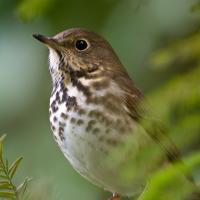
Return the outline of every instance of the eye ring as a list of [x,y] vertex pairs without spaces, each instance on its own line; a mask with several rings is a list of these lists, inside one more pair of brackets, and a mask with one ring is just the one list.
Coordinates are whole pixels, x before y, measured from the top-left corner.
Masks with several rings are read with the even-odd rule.
[[76,40],[75,44],[75,48],[79,51],[83,51],[87,49],[88,49],[89,45],[87,41],[84,39],[79,39],[77,40]]

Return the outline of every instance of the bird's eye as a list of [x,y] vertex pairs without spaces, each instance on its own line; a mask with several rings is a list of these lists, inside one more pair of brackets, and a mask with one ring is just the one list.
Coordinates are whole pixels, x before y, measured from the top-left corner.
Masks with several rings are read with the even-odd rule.
[[75,44],[76,49],[80,51],[82,51],[86,49],[87,49],[88,45],[88,44],[85,40],[81,39],[79,40],[77,40]]

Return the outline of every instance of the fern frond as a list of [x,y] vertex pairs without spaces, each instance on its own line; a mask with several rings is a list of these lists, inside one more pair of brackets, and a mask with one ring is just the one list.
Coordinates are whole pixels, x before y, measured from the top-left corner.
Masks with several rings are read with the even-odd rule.
[[17,158],[9,167],[8,159],[4,159],[3,150],[3,143],[5,136],[6,135],[4,135],[0,137],[0,197],[4,197],[2,198],[7,199],[21,200],[25,193],[27,186],[27,185],[30,180],[31,179],[26,178],[23,182],[23,183],[18,186],[15,186],[13,182],[13,178],[16,172],[19,165],[23,158],[21,157]]

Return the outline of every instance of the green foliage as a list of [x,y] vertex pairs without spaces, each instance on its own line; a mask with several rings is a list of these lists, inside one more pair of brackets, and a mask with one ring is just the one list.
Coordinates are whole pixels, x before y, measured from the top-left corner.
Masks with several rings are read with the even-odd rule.
[[200,2],[196,3],[193,7],[192,5],[191,11],[194,12],[199,12],[200,10]]
[[27,21],[31,20],[37,16],[37,17],[43,15],[48,9],[50,5],[51,7],[54,0],[23,0],[19,5],[17,9],[18,12],[22,19],[26,20]]
[[[168,128],[180,146],[186,148],[191,145],[195,143],[199,136],[200,126],[199,119],[200,121],[200,86],[199,82],[200,72],[200,64],[193,64],[193,67],[190,63],[187,68],[187,73],[182,72],[176,73],[162,86],[153,92],[149,96],[149,100],[154,110],[158,113],[161,120],[167,124]],[[178,60],[176,65],[172,65],[176,63],[171,60],[179,58],[181,63],[183,62],[180,58],[184,57],[186,63],[192,57],[187,55],[192,53],[194,62],[198,63],[200,58],[199,50],[196,49],[196,46],[200,43],[196,41],[200,39],[200,34],[194,41],[189,39],[191,44],[185,43],[179,43],[178,47],[180,51],[174,49],[174,43],[172,48],[168,48],[157,53],[156,57],[154,58],[155,64],[158,68],[163,69],[163,64],[167,68],[171,67],[172,68],[178,66]],[[188,47],[188,44],[192,50],[187,52],[185,56],[182,55],[183,51],[180,49],[184,49]],[[161,59],[162,63],[158,64],[158,61],[163,54],[170,55],[167,59]],[[181,137],[185,134],[188,137]],[[193,45],[193,43],[198,43],[197,45]],[[195,48],[192,47],[195,46]],[[193,53],[196,52],[196,54]]]
[[140,200],[165,200],[172,199],[181,200],[196,190],[200,190],[192,182],[188,181],[179,173],[187,174],[191,174],[200,168],[200,153],[195,151],[195,145],[200,138],[199,134],[200,130],[200,86],[199,82],[200,72],[200,67],[199,63],[200,59],[200,36],[199,31],[174,42],[170,45],[155,52],[150,61],[152,69],[157,70],[162,70],[166,73],[171,70],[175,73],[162,85],[155,90],[148,96],[148,100],[153,109],[154,113],[159,113],[159,120],[164,121],[167,126],[169,133],[182,152],[186,152],[191,154],[188,158],[184,159],[184,165],[179,163],[175,165],[163,168],[155,173],[150,180],[149,184],[143,195],[141,196]]
[[0,139],[0,197],[6,199],[17,199],[15,200],[27,199],[27,195],[25,195],[27,185],[30,180],[29,178],[26,178],[21,184],[17,186],[13,183],[13,179],[19,165],[22,160],[22,157],[17,158],[11,165],[9,165],[7,159],[4,159],[3,152],[3,141],[5,137],[5,135],[2,135]]
[[181,200],[193,192],[198,191],[198,189],[194,184],[194,183],[190,181],[186,181],[186,178],[180,173],[186,174],[190,174],[195,168],[199,168],[200,166],[200,154],[199,152],[190,156],[184,160],[184,164],[182,163],[178,163],[174,165],[169,165],[163,169],[155,173],[152,177],[146,189],[143,194],[140,198],[139,200],[166,200],[170,199]]
[[[149,97],[152,102],[154,107],[158,112],[159,109],[159,113],[168,123],[175,121],[180,120],[183,118],[189,116],[186,114],[199,114],[199,100],[200,102],[199,91],[200,87],[198,83],[199,83],[200,67],[194,69],[189,73],[178,75],[170,80],[166,85],[162,86],[151,94]],[[164,101],[160,101],[161,98]],[[154,105],[156,104],[157,106]]]
[[152,66],[156,69],[172,67],[184,66],[188,64],[190,64],[195,61],[199,61],[200,59],[200,33],[199,31],[197,32],[188,36],[189,37],[183,38],[173,42],[172,44],[167,47],[161,49],[153,54],[151,61]]

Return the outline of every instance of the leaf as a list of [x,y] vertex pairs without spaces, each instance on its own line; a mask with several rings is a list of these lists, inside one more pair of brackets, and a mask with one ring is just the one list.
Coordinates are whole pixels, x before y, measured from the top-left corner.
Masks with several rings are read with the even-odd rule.
[[20,163],[23,158],[24,157],[20,157],[13,163],[12,164],[9,169],[8,172],[9,175],[11,179],[12,179],[16,171],[16,170]]
[[6,183],[0,183],[0,189],[3,189],[12,190],[13,188],[10,184],[9,182],[4,182]]
[[6,134],[5,134],[1,136],[0,139],[0,158],[2,162],[3,159],[3,142],[6,136]]
[[26,191],[28,183],[29,182],[33,179],[26,177],[23,183],[18,186],[17,189],[18,195],[19,193],[22,197]]
[[[190,172],[196,168],[196,169],[200,167],[200,152],[196,152],[198,153],[195,153],[191,156],[185,159],[184,160],[184,166],[182,163],[178,163],[174,165],[175,166],[170,165],[165,168],[158,171],[154,174],[149,183],[147,188],[139,199],[140,200],[165,200],[169,193],[173,196],[174,194],[179,195],[179,197],[181,197],[188,194],[195,189],[195,187],[192,182],[189,182],[185,184],[185,180],[182,175],[183,174],[187,175]],[[169,187],[170,186],[174,189],[170,191],[169,192]],[[175,198],[175,197],[172,199],[181,199],[179,198]],[[171,199],[173,198],[168,198]]]
[[[31,180],[27,178],[26,178],[23,183],[19,186],[15,186],[13,183],[12,179],[20,163],[23,158],[21,157],[17,158],[11,165],[10,167],[9,167],[7,158],[4,162],[3,155],[3,146],[2,142],[5,137],[6,136],[2,136],[0,139],[0,197],[3,197],[7,199],[19,199],[19,195],[20,197],[24,196],[27,186],[27,183]],[[2,190],[4,191],[1,191]]]
[[4,134],[0,137],[0,143],[2,143],[6,137],[8,135]]
[[0,184],[5,184],[6,183],[10,184],[9,180],[3,180],[5,181],[0,181]]
[[8,160],[6,158],[5,162],[5,166],[7,172],[8,170]]
[[0,179],[7,179],[9,178],[5,175],[0,175]]
[[15,193],[13,192],[0,192],[0,197],[3,197],[7,198],[5,197],[12,198],[12,200],[15,196]]

